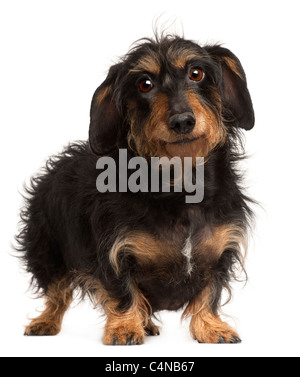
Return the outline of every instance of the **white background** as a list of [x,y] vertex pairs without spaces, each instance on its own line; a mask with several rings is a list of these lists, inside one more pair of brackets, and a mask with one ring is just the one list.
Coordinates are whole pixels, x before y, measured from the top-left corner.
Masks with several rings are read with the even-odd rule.
[[[0,0],[0,95],[1,159],[0,271],[1,317],[0,355],[23,356],[299,356],[300,320],[299,286],[300,249],[299,190],[299,138],[300,134],[299,109],[300,105],[299,90],[299,2],[288,0],[215,1],[169,0],[165,1],[45,0]],[[248,191],[263,207],[256,209],[257,215],[256,227],[251,237],[247,265],[249,281],[245,287],[241,284],[235,285],[234,298],[223,310],[233,317],[243,341],[240,345],[201,345],[192,340],[188,332],[188,323],[180,323],[180,313],[161,312],[162,328],[160,337],[147,338],[145,345],[132,347],[108,347],[101,344],[104,321],[88,302],[74,304],[66,315],[61,334],[56,337],[23,337],[24,325],[28,322],[27,315],[34,316],[36,307],[41,307],[42,301],[33,299],[33,293],[27,290],[29,278],[23,271],[17,258],[11,257],[11,243],[17,228],[18,214],[22,201],[19,193],[24,182],[42,165],[48,156],[61,150],[70,140],[87,139],[90,101],[94,91],[104,78],[109,66],[127,51],[132,42],[144,36],[152,36],[152,21],[162,14],[161,22],[177,19],[177,30],[181,31],[181,22],[186,37],[201,42],[221,42],[239,57],[245,69],[256,113],[256,127],[245,135],[247,151],[250,157],[246,164]]]

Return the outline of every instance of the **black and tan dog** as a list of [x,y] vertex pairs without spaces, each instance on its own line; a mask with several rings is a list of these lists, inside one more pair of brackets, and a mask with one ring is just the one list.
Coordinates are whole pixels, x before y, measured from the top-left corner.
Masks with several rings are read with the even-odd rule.
[[[244,71],[238,59],[232,52],[218,45],[201,47],[195,43],[176,36],[163,36],[154,40],[146,39],[141,41],[117,64],[111,67],[106,79],[96,91],[92,100],[89,142],[72,143],[63,153],[50,159],[44,172],[33,178],[28,192],[27,205],[21,214],[23,226],[17,238],[20,251],[28,272],[33,276],[32,283],[46,299],[45,311],[25,328],[25,335],[55,335],[60,331],[64,313],[70,305],[74,291],[80,288],[93,299],[96,305],[102,306],[107,317],[103,340],[104,344],[142,344],[146,335],[159,335],[158,327],[151,320],[153,313],[162,310],[176,310],[185,307],[183,317],[191,317],[190,332],[198,342],[217,343],[240,343],[239,335],[227,324],[222,321],[218,314],[223,288],[230,290],[229,283],[235,276],[236,264],[243,264],[243,252],[250,216],[249,199],[242,193],[236,163],[241,157],[240,144],[241,129],[250,130],[254,124],[254,114]],[[96,164],[99,156],[111,156],[119,165],[118,154],[120,148],[128,149],[128,157],[141,156],[148,160],[152,157],[204,157],[205,185],[204,198],[201,203],[185,203],[185,192],[115,192],[99,193],[96,188],[97,171]]]

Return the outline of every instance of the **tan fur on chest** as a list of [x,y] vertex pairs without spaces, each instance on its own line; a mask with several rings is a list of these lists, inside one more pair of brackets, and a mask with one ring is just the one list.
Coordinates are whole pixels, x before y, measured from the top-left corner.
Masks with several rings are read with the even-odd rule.
[[203,258],[208,262],[216,262],[221,256],[224,250],[228,248],[233,248],[239,252],[243,249],[246,249],[246,245],[245,236],[243,230],[237,226],[232,224],[224,224],[224,225],[212,227],[206,227],[196,232],[189,229],[181,234],[174,231],[168,238],[162,239],[159,235],[155,235],[140,231],[136,231],[128,232],[122,236],[118,237],[111,248],[109,256],[116,273],[119,273],[119,259],[121,254],[131,255],[135,257],[139,265],[166,265],[176,263],[186,263],[186,273],[190,275],[193,269],[193,265],[199,258]]

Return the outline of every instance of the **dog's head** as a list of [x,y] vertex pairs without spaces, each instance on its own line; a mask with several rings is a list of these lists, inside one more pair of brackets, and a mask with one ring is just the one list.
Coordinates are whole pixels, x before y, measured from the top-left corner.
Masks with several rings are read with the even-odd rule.
[[177,37],[164,37],[157,41],[145,40],[134,48],[117,64],[110,68],[107,78],[96,91],[92,100],[89,138],[91,150],[98,155],[105,155],[115,148],[128,146],[141,156],[154,156],[205,157],[216,147],[224,143],[231,128],[242,128],[249,131],[254,125],[254,113],[244,71],[239,60],[232,52],[218,45],[201,47],[193,42]]

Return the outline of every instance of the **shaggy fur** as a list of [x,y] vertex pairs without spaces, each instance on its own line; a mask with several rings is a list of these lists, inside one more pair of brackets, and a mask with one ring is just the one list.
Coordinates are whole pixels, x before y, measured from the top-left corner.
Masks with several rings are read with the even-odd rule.
[[[70,144],[60,155],[50,158],[43,172],[33,178],[27,192],[27,204],[21,215],[23,227],[17,238],[23,260],[36,288],[46,299],[46,310],[25,329],[25,335],[53,335],[59,331],[64,313],[70,304],[74,290],[80,288],[94,300],[96,306],[102,305],[107,318],[103,340],[104,344],[142,344],[146,335],[159,335],[159,330],[150,317],[159,310],[177,310],[185,306],[184,317],[191,317],[191,335],[200,342],[240,342],[238,334],[219,318],[218,312],[223,288],[230,290],[229,284],[235,273],[236,263],[243,263],[243,248],[251,214],[248,204],[250,200],[243,194],[240,185],[241,178],[235,166],[242,156],[241,129],[250,130],[254,124],[254,114],[244,71],[237,57],[230,51],[218,45],[201,47],[195,43],[175,36],[163,36],[154,40],[142,40],[117,64],[111,67],[106,79],[96,91],[92,100],[89,141]],[[120,148],[128,149],[128,159],[141,155],[148,160],[153,156],[205,157],[205,193],[202,203],[185,204],[185,193],[117,192],[98,193],[95,181],[100,172],[95,167],[99,156],[111,156],[119,165],[118,152]]]

